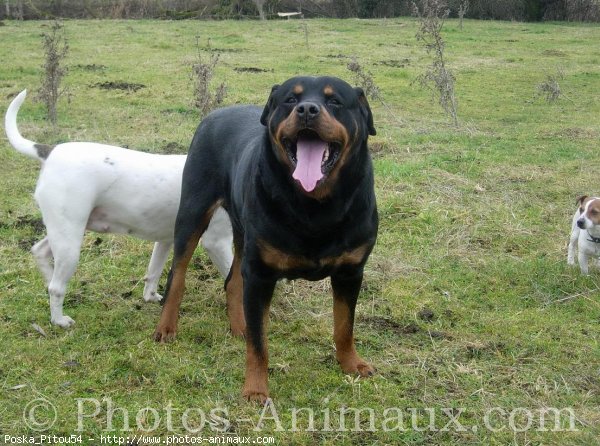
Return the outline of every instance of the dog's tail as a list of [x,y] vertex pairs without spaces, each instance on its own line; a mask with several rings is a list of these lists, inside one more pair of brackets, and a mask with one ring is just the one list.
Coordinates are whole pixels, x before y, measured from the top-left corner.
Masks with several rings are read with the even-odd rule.
[[15,97],[9,106],[5,116],[5,128],[8,139],[11,145],[18,151],[23,154],[42,161],[46,159],[51,150],[51,146],[42,145],[26,139],[20,133],[17,126],[17,114],[28,92],[25,90]]

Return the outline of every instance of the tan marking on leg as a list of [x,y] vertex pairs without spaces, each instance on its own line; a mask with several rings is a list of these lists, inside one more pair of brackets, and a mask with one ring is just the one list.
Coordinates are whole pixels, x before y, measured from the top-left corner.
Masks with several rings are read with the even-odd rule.
[[254,347],[254,345],[249,336],[246,337],[246,344],[247,350],[246,361],[245,382],[242,391],[242,397],[250,401],[255,401],[264,404],[269,397],[268,386],[268,346],[267,333],[269,317],[269,305],[264,309],[262,325],[263,343],[263,353],[257,352]]
[[260,355],[255,349],[251,341],[248,337],[246,342],[247,348],[246,362],[245,381],[242,391],[242,397],[250,401],[255,401],[264,404],[269,396],[268,387],[268,353],[266,335],[263,340],[264,350],[264,354]]
[[356,352],[353,335],[353,324],[348,305],[343,299],[334,297],[334,306],[333,310],[334,316],[334,339],[336,347],[336,357],[344,373],[359,373],[362,377],[372,376],[376,370],[373,367],[361,358]]
[[217,200],[209,209],[197,229],[188,240],[184,254],[178,260],[173,269],[171,282],[166,300],[161,313],[160,319],[154,334],[154,340],[158,342],[167,342],[173,340],[176,334],[179,311],[185,287],[185,277],[188,265],[199,242],[201,236],[206,229],[211,218],[216,209],[221,206],[222,200]]
[[185,288],[185,276],[189,262],[198,243],[200,238],[200,234],[196,233],[190,239],[187,246],[184,255],[175,266],[172,273],[172,278],[168,294],[166,297],[166,301],[163,307],[158,325],[155,331],[154,337],[155,341],[162,342],[168,342],[173,340],[176,334],[179,311]]
[[241,275],[241,257],[238,249],[236,247],[233,262],[231,268],[231,275],[226,287],[227,309],[231,332],[234,336],[243,337],[245,336],[246,325],[243,304],[243,279]]

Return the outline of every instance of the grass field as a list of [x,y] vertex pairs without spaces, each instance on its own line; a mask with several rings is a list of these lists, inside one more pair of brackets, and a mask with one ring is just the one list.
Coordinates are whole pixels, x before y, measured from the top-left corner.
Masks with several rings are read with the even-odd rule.
[[[50,325],[46,290],[28,249],[44,233],[32,195],[40,165],[14,151],[3,138],[0,145],[0,434],[4,435],[82,434],[84,444],[97,444],[101,434],[162,436],[199,430],[205,438],[227,425],[229,435],[272,436],[282,445],[599,445],[600,431],[600,273],[585,277],[566,265],[566,243],[578,194],[600,194],[600,27],[594,25],[509,23],[466,21],[462,31],[450,20],[444,31],[448,64],[455,74],[460,127],[452,128],[436,103],[413,82],[430,61],[415,39],[416,21],[404,18],[384,21],[308,20],[308,48],[301,21],[238,22],[66,21],[70,50],[67,63],[70,100],[59,103],[59,127],[54,131],[45,120],[43,106],[31,100],[39,83],[43,55],[40,36],[50,24],[6,22],[0,29],[0,114],[17,92],[27,87],[31,92],[18,118],[25,137],[44,143],[78,140],[105,142],[153,152],[185,152],[200,118],[192,107],[190,72],[196,57],[196,39],[222,54],[216,78],[228,85],[227,103],[264,104],[271,86],[297,74],[329,74],[353,81],[346,64],[353,55],[371,71],[384,101],[371,100],[378,136],[371,138],[381,225],[377,246],[368,263],[364,287],[357,310],[356,334],[358,351],[376,366],[379,373],[369,381],[343,375],[334,360],[329,282],[279,284],[272,308],[270,334],[270,388],[280,426],[274,421],[274,413],[241,401],[246,346],[229,335],[221,277],[199,249],[191,268],[176,342],[158,346],[151,338],[161,307],[141,301],[143,278],[152,244],[129,238],[89,234],[65,302],[65,312],[78,322],[69,332]],[[536,86],[557,69],[564,70],[563,98],[551,104],[536,96]],[[144,84],[136,92],[97,88],[103,82]],[[358,427],[351,411],[340,427],[343,408],[362,409]],[[540,422],[549,408],[563,411],[556,427],[550,414]],[[33,412],[36,425],[27,414],[41,397],[46,405]],[[308,410],[315,411],[315,430],[308,429]],[[305,408],[293,429],[293,409]],[[31,326],[42,326],[44,337]]]

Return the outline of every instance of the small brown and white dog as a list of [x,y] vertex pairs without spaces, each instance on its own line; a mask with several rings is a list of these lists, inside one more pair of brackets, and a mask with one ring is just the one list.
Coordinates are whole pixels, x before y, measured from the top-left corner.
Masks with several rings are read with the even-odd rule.
[[[181,192],[181,181],[186,155],[169,155],[151,154],[108,145],[89,142],[69,142],[53,146],[38,144],[22,137],[17,126],[17,113],[26,96],[26,91],[22,91],[10,104],[5,117],[5,127],[9,142],[17,151],[40,161],[42,165],[35,193],[35,198],[41,211],[47,235],[33,246],[32,252],[46,282],[50,299],[51,322],[66,329],[75,321],[63,313],[63,303],[68,281],[74,273],[79,260],[82,241],[86,229],[103,233],[121,233],[156,242],[146,275],[143,295],[144,301],[159,301],[163,298],[157,292],[158,283],[166,260],[173,244],[174,228]],[[232,262],[232,230],[228,214],[220,207],[214,214],[201,242],[222,275],[226,278]]]
[[578,257],[578,261],[582,274],[588,274],[589,270],[589,262],[590,258],[598,260],[600,256],[600,197],[596,197],[582,196],[577,200],[578,208],[572,220],[572,227],[571,234],[568,246],[568,265],[575,265],[575,246],[577,243]]

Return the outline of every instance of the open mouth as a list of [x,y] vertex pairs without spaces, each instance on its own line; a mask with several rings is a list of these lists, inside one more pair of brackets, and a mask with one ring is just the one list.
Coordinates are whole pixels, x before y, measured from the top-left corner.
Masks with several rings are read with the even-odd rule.
[[305,191],[311,192],[324,177],[331,172],[340,155],[341,149],[341,144],[334,142],[327,142],[321,139],[315,131],[309,130],[302,130],[297,135],[295,140],[289,139],[283,140],[287,154],[294,167],[293,178],[300,182]]

